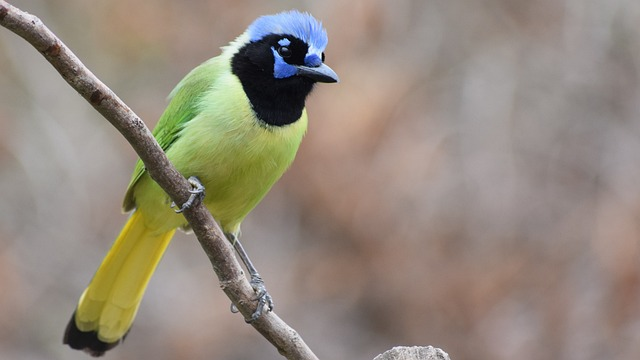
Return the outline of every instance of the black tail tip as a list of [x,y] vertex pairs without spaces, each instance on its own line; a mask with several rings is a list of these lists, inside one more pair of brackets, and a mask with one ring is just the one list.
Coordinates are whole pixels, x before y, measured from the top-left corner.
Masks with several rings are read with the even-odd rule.
[[81,331],[76,325],[75,318],[75,311],[66,328],[63,340],[63,344],[69,345],[73,349],[84,351],[92,356],[97,357],[103,356],[105,352],[113,348],[123,341],[125,337],[115,342],[109,344],[98,339],[97,332],[94,331],[86,332]]

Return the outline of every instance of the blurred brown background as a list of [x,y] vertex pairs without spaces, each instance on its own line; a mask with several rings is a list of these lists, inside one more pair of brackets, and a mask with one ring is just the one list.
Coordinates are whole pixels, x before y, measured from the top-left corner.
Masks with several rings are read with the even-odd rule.
[[[293,167],[243,225],[243,240],[276,302],[276,312],[298,331],[321,359],[369,359],[395,345],[432,345],[444,348],[455,359],[639,359],[640,350],[640,3],[636,0],[593,1],[557,0],[274,1],[32,0],[12,3],[39,16],[84,62],[152,127],[166,104],[166,96],[187,71],[218,52],[258,16],[292,8],[309,11],[324,22],[330,38],[326,61],[341,76],[341,84],[319,86],[308,102],[310,129]],[[62,332],[77,300],[126,219],[119,209],[136,157],[124,139],[59,77],[36,51],[15,35],[0,27],[0,359],[89,359],[61,344]],[[208,262],[193,236],[181,234],[173,242],[151,283],[127,342],[107,355],[108,359],[281,359],[275,350],[237,315],[232,314]]]

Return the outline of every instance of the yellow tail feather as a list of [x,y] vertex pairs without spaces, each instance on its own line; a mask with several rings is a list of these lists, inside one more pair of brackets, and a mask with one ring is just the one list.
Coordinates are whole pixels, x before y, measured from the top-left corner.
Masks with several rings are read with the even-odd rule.
[[144,218],[141,212],[135,211],[131,216],[97,271],[88,287],[81,296],[75,315],[75,322],[77,329],[83,332],[96,332],[99,340],[106,343],[118,342],[128,331],[134,319],[148,283],[165,250],[174,234],[175,230],[164,233],[157,233],[147,228],[144,223]]

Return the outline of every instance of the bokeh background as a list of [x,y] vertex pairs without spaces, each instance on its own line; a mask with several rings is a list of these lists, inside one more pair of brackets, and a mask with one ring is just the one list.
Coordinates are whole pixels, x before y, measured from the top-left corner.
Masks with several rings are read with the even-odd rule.
[[[342,78],[338,85],[319,85],[308,102],[310,128],[294,166],[243,224],[243,240],[276,301],[277,313],[297,330],[321,359],[369,359],[395,345],[432,345],[443,348],[455,359],[639,359],[640,351],[640,3],[636,0],[583,1],[573,0],[420,0],[395,2],[380,0],[325,1],[17,0],[12,3],[39,16],[106,83],[152,127],[164,108],[167,94],[187,72],[238,35],[258,16],[292,8],[309,11],[324,22],[330,37],[326,60]],[[136,157],[124,139],[60,78],[36,51],[15,35],[0,27],[0,359],[87,359],[86,355],[61,345],[62,332],[82,291],[126,219],[119,209]],[[275,350],[236,314],[232,314],[208,262],[193,235],[177,235],[154,276],[128,340],[106,356],[110,359],[281,359]]]

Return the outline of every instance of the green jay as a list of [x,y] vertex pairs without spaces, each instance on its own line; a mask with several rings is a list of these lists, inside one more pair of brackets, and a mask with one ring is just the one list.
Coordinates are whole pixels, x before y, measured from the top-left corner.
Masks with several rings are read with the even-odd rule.
[[[338,82],[337,74],[324,63],[324,51],[328,41],[326,32],[320,22],[307,13],[290,11],[260,17],[251,24],[244,33],[222,49],[222,53],[193,69],[170,94],[170,101],[153,131],[154,136],[173,164],[194,186],[193,194],[200,197],[235,247],[248,270],[259,302],[252,319],[259,317],[265,307],[272,308],[272,301],[261,279],[238,241],[241,223],[292,163],[307,128],[306,99],[317,82],[329,83]],[[121,342],[130,330],[148,283],[176,229],[189,227],[185,218],[172,209],[170,199],[145,170],[144,164],[138,160],[124,198],[123,210],[131,213],[127,222],[81,297],[65,332],[64,343],[75,349],[83,350],[94,356],[100,356]]]

